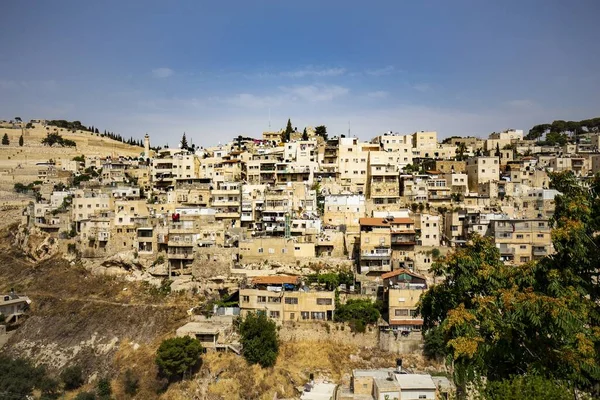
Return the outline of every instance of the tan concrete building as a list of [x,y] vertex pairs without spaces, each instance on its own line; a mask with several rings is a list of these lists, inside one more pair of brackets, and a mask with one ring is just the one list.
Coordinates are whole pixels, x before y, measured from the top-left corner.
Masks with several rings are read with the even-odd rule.
[[240,302],[241,316],[245,317],[250,312],[263,313],[268,317],[278,322],[305,322],[328,321],[333,320],[335,308],[335,292],[323,290],[305,285],[300,277],[278,275],[274,276],[258,277],[253,279],[248,287],[240,289]]
[[479,184],[499,179],[500,173],[500,166],[498,157],[474,157],[467,160],[467,164],[468,186],[470,191],[476,192]]
[[427,288],[426,278],[406,269],[399,269],[382,275],[384,294],[384,305],[388,310],[387,320],[389,325],[394,329],[404,331],[421,330],[423,321],[416,311],[420,297]]
[[494,220],[490,222],[491,228],[490,235],[493,237],[502,259],[506,262],[518,265],[552,254],[553,250],[551,236],[551,231],[548,219],[542,218],[540,219],[514,219]]

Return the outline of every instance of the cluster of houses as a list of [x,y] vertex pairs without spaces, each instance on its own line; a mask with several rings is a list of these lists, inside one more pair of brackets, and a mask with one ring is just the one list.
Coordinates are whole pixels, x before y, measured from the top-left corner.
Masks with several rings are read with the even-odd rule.
[[[491,134],[488,139],[454,137],[440,142],[436,132],[418,132],[406,136],[389,132],[364,142],[355,137],[325,137],[308,128],[305,133],[292,132],[288,141],[284,132],[266,132],[259,138],[238,137],[227,144],[211,147],[150,149],[150,137],[146,135],[139,157],[88,156],[75,160],[54,160],[41,168],[39,198],[24,211],[24,222],[68,243],[68,251],[84,258],[103,258],[129,251],[153,274],[173,279],[184,276],[210,277],[225,267],[233,271],[254,270],[261,266],[261,276],[250,273],[239,284],[239,305],[242,314],[253,311],[263,312],[278,322],[332,320],[335,310],[334,292],[307,281],[301,272],[314,264],[351,266],[355,283],[343,286],[343,292],[381,299],[387,308],[381,325],[404,332],[419,331],[423,322],[415,312],[420,294],[435,282],[428,272],[432,264],[453,247],[464,245],[472,234],[491,237],[505,262],[518,265],[552,254],[550,221],[557,191],[549,188],[549,172],[571,170],[583,178],[600,171],[600,156],[588,145],[543,146],[524,138],[520,129]],[[293,266],[300,272],[283,276],[268,273],[270,264]],[[600,135],[594,134],[587,139],[600,143]]]

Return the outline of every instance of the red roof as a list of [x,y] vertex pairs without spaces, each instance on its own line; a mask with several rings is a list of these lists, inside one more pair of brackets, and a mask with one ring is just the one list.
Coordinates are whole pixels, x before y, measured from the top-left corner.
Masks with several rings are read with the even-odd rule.
[[386,279],[406,273],[407,274],[420,279],[426,280],[426,278],[425,277],[408,270],[402,268],[393,271],[382,274],[381,277],[382,279]]

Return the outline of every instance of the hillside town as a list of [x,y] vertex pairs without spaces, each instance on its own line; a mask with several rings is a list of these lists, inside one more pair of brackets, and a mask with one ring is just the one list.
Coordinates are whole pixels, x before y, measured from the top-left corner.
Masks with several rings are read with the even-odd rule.
[[[293,128],[289,120],[287,128],[253,137],[237,136],[227,143],[206,147],[187,144],[192,139],[183,134],[177,147],[153,147],[148,133],[127,156],[113,152],[107,156],[85,154],[70,158],[55,157],[35,164],[35,173],[14,187],[20,194],[34,197],[23,210],[20,230],[25,236],[37,233],[46,238],[31,251],[39,260],[59,252],[104,274],[129,275],[172,290],[204,291],[212,297],[210,315],[195,315],[176,331],[177,336],[198,338],[205,349],[240,354],[241,346],[233,328],[234,317],[260,314],[292,330],[329,321],[350,322],[353,332],[374,332],[379,348],[401,355],[422,351],[423,320],[417,310],[421,294],[441,281],[430,268],[454,248],[460,248],[476,235],[492,239],[504,264],[518,266],[553,254],[551,223],[558,191],[550,187],[550,173],[571,170],[582,180],[600,171],[600,133],[590,133],[576,144],[550,144],[526,138],[522,130],[508,129],[485,138],[467,137],[439,138],[436,131],[420,131],[409,134],[386,132],[365,141],[346,135],[330,136],[325,126]],[[325,382],[319,387],[338,390],[339,398],[362,398],[360,394],[398,393],[415,384],[430,399],[452,385],[446,379],[385,369],[353,371],[353,381],[369,380],[368,384],[342,389]],[[352,301],[366,301],[379,305],[379,316],[374,320],[347,319],[341,308]],[[30,129],[49,130],[46,120],[30,121]],[[6,296],[9,302],[18,296]]]

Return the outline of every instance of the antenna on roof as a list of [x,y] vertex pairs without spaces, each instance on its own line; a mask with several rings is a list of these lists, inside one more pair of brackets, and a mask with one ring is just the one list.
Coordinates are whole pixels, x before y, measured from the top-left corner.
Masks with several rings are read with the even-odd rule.
[[271,113],[270,106],[268,110],[269,114],[269,122],[268,120],[269,126],[269,131],[271,128]]

